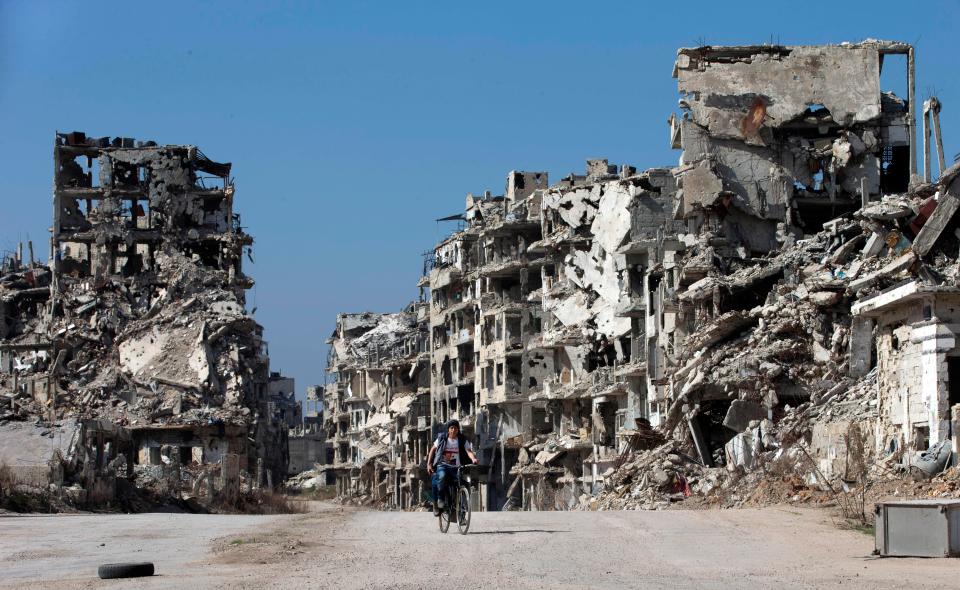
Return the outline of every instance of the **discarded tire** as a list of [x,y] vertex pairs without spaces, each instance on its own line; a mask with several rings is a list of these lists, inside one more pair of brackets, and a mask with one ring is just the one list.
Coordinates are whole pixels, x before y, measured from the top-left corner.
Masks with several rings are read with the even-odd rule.
[[154,576],[154,564],[149,562],[142,562],[138,563],[127,563],[105,564],[98,567],[98,576],[102,579],[110,579]]

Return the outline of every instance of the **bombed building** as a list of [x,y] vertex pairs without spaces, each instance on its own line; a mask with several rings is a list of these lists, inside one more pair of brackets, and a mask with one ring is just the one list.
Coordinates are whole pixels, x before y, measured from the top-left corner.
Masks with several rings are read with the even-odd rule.
[[110,502],[120,480],[169,485],[173,491],[196,489],[196,494],[212,496],[214,471],[232,495],[242,476],[252,485],[281,480],[287,474],[287,425],[276,407],[263,328],[245,310],[245,293],[254,283],[243,271],[242,260],[253,244],[234,209],[234,190],[230,164],[213,161],[196,147],[108,137],[95,138],[76,132],[56,134],[53,150],[54,180],[50,259],[46,264],[19,253],[5,258],[0,286],[0,460],[17,480],[69,489],[78,502]]
[[[923,175],[917,174],[915,50],[904,43],[869,40],[838,45],[705,47],[679,49],[674,67],[681,109],[669,117],[669,146],[682,151],[677,166],[646,168],[588,159],[586,169],[550,185],[546,172],[509,172],[503,195],[467,195],[464,212],[444,218],[460,227],[433,249],[419,284],[421,299],[401,315],[340,315],[331,354],[339,416],[328,418],[328,429],[339,428],[334,462],[323,467],[338,474],[338,493],[401,509],[425,501],[424,447],[447,419],[458,418],[489,469],[474,499],[477,509],[661,508],[694,496],[727,506],[753,496],[771,464],[801,487],[833,489],[919,469],[932,476],[954,462],[960,426],[960,362],[956,346],[960,187],[957,166],[946,170],[939,125],[940,103],[933,97],[923,104]],[[883,85],[891,78],[908,90],[900,97]],[[933,175],[930,135],[934,135],[939,177]],[[366,335],[384,347],[352,347]]]
[[432,438],[429,404],[428,337],[424,304],[411,303],[403,312],[390,314],[341,314],[337,317],[336,328],[328,341],[330,346],[327,370],[335,379],[324,388],[324,424],[329,448],[326,462],[322,463],[326,481],[335,486],[339,495],[347,496],[364,491],[375,494],[377,498],[390,498],[397,506],[410,507],[419,502],[426,489],[423,480],[426,473],[423,461]]

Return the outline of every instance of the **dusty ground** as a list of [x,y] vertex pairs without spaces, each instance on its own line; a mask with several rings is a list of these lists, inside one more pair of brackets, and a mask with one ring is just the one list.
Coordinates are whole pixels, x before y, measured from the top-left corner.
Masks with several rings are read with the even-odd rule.
[[[946,559],[881,559],[870,557],[873,539],[857,531],[837,529],[824,511],[776,508],[717,511],[478,513],[467,537],[452,532],[442,537],[431,514],[343,511],[326,504],[309,514],[284,516],[225,516],[157,514],[0,517],[0,588],[340,588],[446,588],[456,587],[515,588],[805,588],[844,587],[899,588],[908,580],[912,588],[953,588],[960,562]],[[151,579],[104,581],[95,578],[99,562],[152,559],[159,575]]]
[[[231,570],[224,565],[201,566],[191,563],[206,558],[215,537],[236,534],[265,525],[276,525],[283,517],[228,515],[163,514],[161,513],[125,515],[62,514],[56,515],[0,516],[0,588],[169,588],[193,585],[200,587],[216,587]],[[154,561],[159,575],[151,579],[106,581],[96,578],[98,564],[124,561]]]

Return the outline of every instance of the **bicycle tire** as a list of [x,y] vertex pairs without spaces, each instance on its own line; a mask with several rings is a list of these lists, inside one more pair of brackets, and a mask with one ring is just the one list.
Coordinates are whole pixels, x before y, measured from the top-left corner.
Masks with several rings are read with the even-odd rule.
[[449,507],[445,507],[440,510],[438,517],[438,523],[441,533],[447,533],[450,525],[450,517],[451,511]]
[[470,494],[467,487],[461,486],[458,491],[457,502],[457,523],[460,534],[464,535],[468,532],[470,525],[472,513],[470,502]]

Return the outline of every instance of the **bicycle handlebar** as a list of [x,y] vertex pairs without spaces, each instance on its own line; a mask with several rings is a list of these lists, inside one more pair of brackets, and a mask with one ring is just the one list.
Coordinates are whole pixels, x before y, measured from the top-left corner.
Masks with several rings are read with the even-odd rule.
[[463,470],[464,469],[489,469],[489,465],[475,464],[470,464],[466,465],[457,466],[457,469]]

